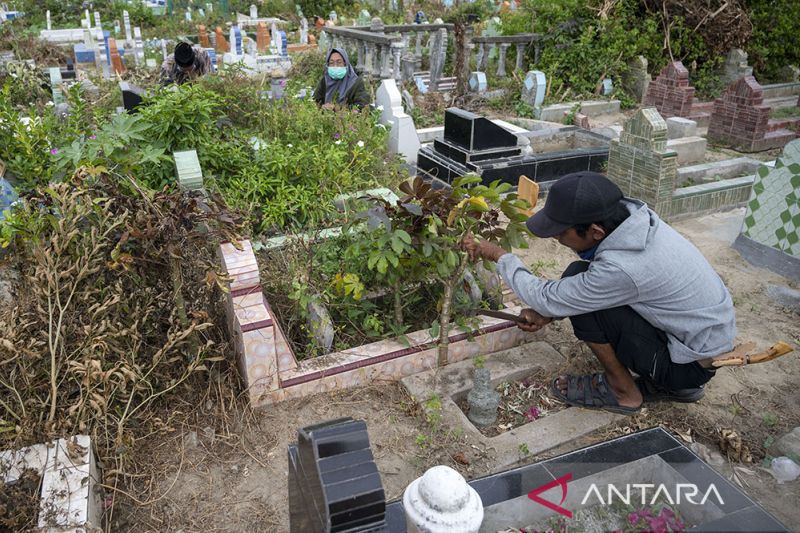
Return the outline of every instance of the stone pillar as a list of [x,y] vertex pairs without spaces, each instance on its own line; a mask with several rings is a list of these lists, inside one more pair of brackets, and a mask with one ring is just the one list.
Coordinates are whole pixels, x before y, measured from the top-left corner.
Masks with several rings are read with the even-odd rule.
[[252,4],[251,4],[249,8],[249,12],[251,20],[252,19],[257,19],[258,17],[258,13],[257,6]]
[[401,79],[402,74],[401,69],[401,58],[405,49],[405,44],[401,41],[402,42],[396,42],[391,45],[393,61],[393,78],[399,82]]
[[416,34],[415,52],[414,56],[415,60],[415,67],[418,71],[421,66],[422,62],[422,44],[423,32],[419,31]]
[[364,73],[368,76],[372,76],[374,71],[373,69],[374,59],[374,52],[375,46],[373,43],[364,41],[365,48]]
[[481,42],[478,45],[476,56],[476,71],[481,71],[483,70],[485,55],[485,44]]
[[498,66],[496,74],[499,77],[506,77],[506,70],[505,66],[507,50],[511,45],[508,43],[499,43],[499,51]]
[[415,70],[416,62],[415,58],[412,54],[407,54],[402,57],[402,81],[404,82],[412,79]]
[[390,64],[391,54],[390,46],[386,45],[380,45],[380,79],[386,79],[392,77],[392,73],[390,68]]
[[477,533],[483,520],[483,505],[479,495],[458,472],[447,466],[434,466],[421,477],[413,481],[405,490],[403,496],[403,505],[406,516],[406,525],[408,533],[447,533],[457,531],[461,533]]
[[51,14],[50,10],[47,10],[46,13],[46,23],[47,29],[48,31],[52,30],[51,18]]
[[356,40],[357,59],[356,70],[359,72],[363,72],[365,68],[365,43],[360,40]]
[[524,57],[527,44],[523,43],[517,43],[516,46],[516,58],[515,69],[521,72],[524,68]]

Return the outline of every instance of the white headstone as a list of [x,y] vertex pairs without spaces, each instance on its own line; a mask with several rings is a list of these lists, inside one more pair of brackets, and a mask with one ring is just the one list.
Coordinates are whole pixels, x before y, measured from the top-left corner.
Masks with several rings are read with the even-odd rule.
[[538,107],[543,103],[546,90],[546,81],[545,74],[540,71],[529,71],[526,76],[523,82],[522,97],[524,101],[533,107]]
[[192,20],[192,13],[190,8],[188,6],[185,13],[185,20],[191,22]]
[[459,473],[449,467],[441,465],[431,468],[407,487],[403,495],[403,505],[406,516],[406,525],[408,533],[447,533],[457,531],[461,533],[477,533],[483,520],[483,508],[480,496]]
[[120,24],[118,20],[115,20],[114,23],[114,32],[115,36],[118,35],[121,30]]
[[205,12],[203,8],[198,8],[198,12],[200,17],[203,18],[205,18]]
[[134,45],[135,49],[134,58],[137,65],[141,63],[144,59],[144,47],[140,27],[134,27]]
[[127,10],[123,12],[123,22],[125,31],[126,41],[128,48],[134,48],[135,45],[132,34],[130,19],[128,11]]
[[162,51],[163,59],[166,60],[168,56],[167,47],[167,43],[165,39],[161,39],[161,47]]
[[92,26],[91,18],[90,13],[88,9],[86,9],[85,12],[85,18],[87,25],[88,28],[91,28]]
[[102,26],[101,24],[100,13],[96,11],[94,12],[95,26],[97,28],[101,28]]
[[338,15],[337,15],[336,11],[332,10],[329,14],[329,20],[330,20],[335,23],[338,19]]
[[255,19],[259,18],[258,17],[258,13],[257,6],[252,4],[250,6],[250,18]]
[[402,155],[406,162],[413,164],[417,159],[417,154],[421,145],[412,117],[404,111],[401,94],[394,79],[384,79],[376,92],[376,104],[380,110],[382,106],[380,123],[390,128],[388,143],[388,147],[391,152]]
[[47,31],[52,30],[51,18],[51,14],[50,10],[47,10],[46,13],[46,19]]
[[300,39],[300,44],[308,44],[308,22],[306,18],[302,18],[301,22]]
[[206,4],[206,8],[208,12],[209,13],[213,13],[213,3],[209,2],[207,3]]

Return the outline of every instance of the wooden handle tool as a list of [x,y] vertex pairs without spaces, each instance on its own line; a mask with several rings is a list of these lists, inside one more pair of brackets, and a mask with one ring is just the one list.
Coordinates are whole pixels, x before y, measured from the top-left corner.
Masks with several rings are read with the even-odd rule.
[[527,324],[526,320],[523,320],[521,316],[506,312],[500,311],[481,309],[474,311],[480,315],[487,316],[499,319],[512,321],[518,323],[522,323]]
[[762,352],[751,355],[736,355],[724,354],[712,360],[712,367],[717,368],[727,366],[740,366],[770,361],[787,354],[793,351],[793,348],[786,342],[779,341],[767,350]]

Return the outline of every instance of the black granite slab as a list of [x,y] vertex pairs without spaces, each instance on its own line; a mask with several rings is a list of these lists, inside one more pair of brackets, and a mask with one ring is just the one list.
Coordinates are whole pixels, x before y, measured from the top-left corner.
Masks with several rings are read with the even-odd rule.
[[294,532],[362,531],[384,531],[386,499],[381,480],[371,452],[365,421],[343,418],[302,428],[298,432],[298,444],[289,446],[289,484],[290,530]]
[[445,140],[471,151],[483,150],[506,147],[517,147],[517,140],[515,135],[489,120],[483,117],[459,108],[447,108],[445,113],[444,136]]

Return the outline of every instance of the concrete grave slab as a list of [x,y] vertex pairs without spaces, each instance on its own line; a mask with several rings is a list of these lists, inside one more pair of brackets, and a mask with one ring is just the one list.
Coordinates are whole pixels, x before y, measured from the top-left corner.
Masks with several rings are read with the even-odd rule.
[[683,117],[670,117],[666,119],[668,134],[668,139],[676,139],[685,137],[689,137],[697,135],[697,122]]
[[677,155],[677,161],[679,165],[697,162],[704,160],[707,143],[705,138],[697,136],[692,136],[668,140],[666,145],[668,150],[674,151]]
[[[470,359],[438,369],[434,369],[404,378],[400,382],[421,405],[435,393],[441,398],[443,423],[460,428],[473,439],[494,450],[489,465],[489,469],[496,470],[516,463],[525,457],[520,452],[521,445],[525,445],[530,455],[535,455],[580,437],[624,417],[603,411],[574,408],[566,408],[492,438],[484,436],[468,419],[456,402],[471,389],[474,364]],[[493,385],[520,378],[539,368],[553,375],[565,361],[562,355],[548,344],[541,342],[535,342],[489,355],[485,359],[485,367],[491,371]]]

